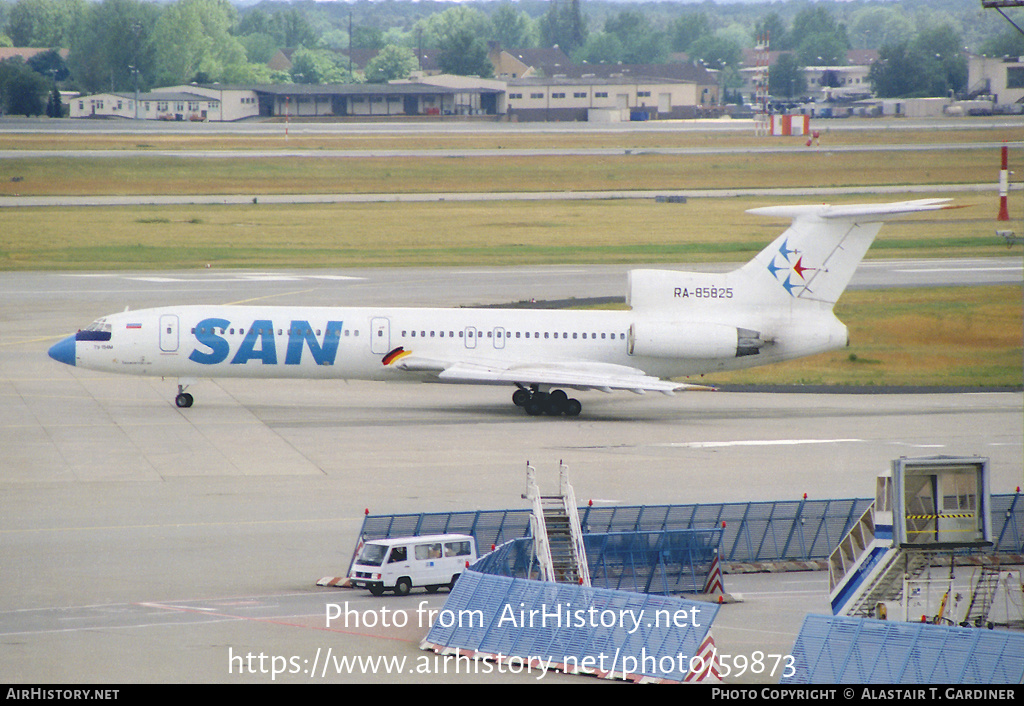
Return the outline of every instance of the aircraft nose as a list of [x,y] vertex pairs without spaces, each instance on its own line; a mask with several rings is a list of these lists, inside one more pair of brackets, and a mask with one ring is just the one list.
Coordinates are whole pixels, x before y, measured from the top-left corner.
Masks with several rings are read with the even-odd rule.
[[49,349],[48,354],[51,358],[59,362],[74,366],[76,365],[76,335],[71,335],[54,345]]

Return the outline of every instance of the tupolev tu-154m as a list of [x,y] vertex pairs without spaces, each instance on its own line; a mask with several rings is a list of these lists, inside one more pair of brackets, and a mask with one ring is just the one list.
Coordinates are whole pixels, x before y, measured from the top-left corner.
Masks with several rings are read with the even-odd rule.
[[834,315],[833,308],[885,220],[903,214],[949,208],[948,199],[924,199],[892,203],[860,205],[806,205],[754,208],[749,213],[792,220],[788,229],[748,263],[726,274],[643,269],[629,271],[626,310],[607,311],[447,308],[328,307],[212,305],[171,306],[110,314],[49,348],[50,357],[68,365],[116,373],[178,378],[177,407],[188,408],[194,403],[186,388],[200,379],[220,377],[350,379],[515,386],[512,400],[530,415],[579,415],[582,405],[564,389],[672,393],[706,386],[677,382],[677,378],[757,366],[825,352],[848,345],[847,328]]

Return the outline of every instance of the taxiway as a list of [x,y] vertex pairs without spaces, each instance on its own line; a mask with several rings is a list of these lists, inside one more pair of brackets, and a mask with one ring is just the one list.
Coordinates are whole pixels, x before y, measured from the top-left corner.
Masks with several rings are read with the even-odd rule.
[[[0,544],[0,672],[8,683],[44,683],[426,681],[450,682],[531,681],[535,674],[439,673],[416,646],[427,630],[416,620],[420,601],[440,607],[446,594],[374,598],[365,592],[315,588],[316,579],[345,570],[366,508],[374,514],[524,507],[525,462],[536,466],[542,483],[555,481],[559,460],[568,464],[579,500],[598,503],[647,504],[870,496],[876,475],[898,456],[979,454],[990,458],[994,492],[1008,493],[1021,483],[1024,399],[1020,392],[915,394],[690,393],[673,396],[587,393],[583,418],[531,419],[513,407],[504,388],[302,381],[215,381],[196,385],[196,407],[182,411],[173,406],[174,381],[111,376],[59,365],[45,356],[52,342],[107,312],[166,303],[265,301],[269,303],[475,305],[528,299],[621,295],[624,281],[618,268],[553,267],[522,272],[486,269],[299,272],[7,273],[0,275]],[[714,628],[719,651],[733,653],[790,650],[804,613],[829,611],[824,574],[810,574],[726,576],[727,589],[746,600],[723,608]],[[899,275],[904,283],[1021,281],[1020,257],[1002,260],[868,263],[857,273],[861,287]],[[406,614],[405,626],[326,624],[325,605],[347,602],[366,619],[385,608]],[[334,656],[405,658],[400,668],[318,670],[329,648]],[[276,676],[261,655],[287,658]],[[547,681],[583,679],[548,674]]]

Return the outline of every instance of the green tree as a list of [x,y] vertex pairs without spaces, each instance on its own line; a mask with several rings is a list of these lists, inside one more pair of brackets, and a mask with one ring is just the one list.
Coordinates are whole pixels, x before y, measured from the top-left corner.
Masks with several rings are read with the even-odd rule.
[[966,86],[967,76],[966,61],[959,51],[959,36],[947,25],[931,28],[920,34],[911,41],[884,46],[880,51],[879,61],[872,65],[868,77],[876,94],[880,97],[940,97],[963,91]]
[[347,59],[336,53],[328,50],[310,49],[300,48],[292,54],[292,67],[290,71],[292,79],[295,83],[310,84],[331,84],[352,82],[347,66]]
[[267,33],[258,32],[254,32],[249,34],[236,37],[245,50],[248,61],[265,64],[273,57],[280,48],[273,36]]
[[45,52],[41,52],[29,58],[26,62],[27,66],[41,75],[57,82],[65,81],[69,75],[69,71],[66,63],[58,51],[51,49]]
[[779,56],[776,62],[769,70],[769,93],[776,98],[783,96],[790,98],[801,95],[807,90],[807,84],[803,69],[795,55],[791,53],[784,53]]
[[989,57],[1024,56],[1024,34],[1011,29],[1006,31],[999,35],[988,40],[981,46],[980,53],[985,56]]
[[708,16],[705,12],[695,12],[684,14],[673,21],[669,30],[670,44],[673,51],[682,52],[688,52],[692,43],[701,37],[713,34]]
[[848,45],[844,38],[838,34],[827,32],[817,32],[804,37],[799,43],[796,50],[800,62],[806,65],[829,66],[845,65]]
[[11,59],[0,61],[0,113],[23,115],[27,116],[44,114],[45,101],[51,82],[28,67],[19,56]]
[[240,41],[228,32],[235,22],[235,8],[226,0],[180,0],[165,8],[156,24],[153,34],[157,80],[164,85],[189,82],[201,74],[212,80],[221,80],[228,67],[247,64],[245,50]]
[[393,45],[388,45],[381,50],[378,55],[368,62],[364,70],[367,83],[385,83],[392,80],[406,79],[417,69],[418,63],[414,54],[410,49]]
[[302,46],[309,47],[316,46],[318,39],[318,35],[304,14],[297,9],[293,8],[288,10],[275,13],[272,17],[271,24],[273,30],[272,33],[282,47],[295,48]]
[[506,0],[500,4],[491,17],[491,21],[494,28],[494,38],[504,48],[520,49],[535,47],[537,40],[535,24],[527,13],[517,10],[516,6]]
[[755,22],[755,36],[758,38],[768,38],[770,50],[787,50],[793,48],[790,34],[784,21],[778,13],[773,11],[763,17]]
[[850,29],[852,48],[877,49],[887,44],[894,44],[912,39],[914,35],[914,23],[901,8],[887,6],[873,6],[860,9],[853,14]]
[[420,37],[423,47],[441,49],[450,44],[457,36],[467,33],[484,42],[493,35],[493,26],[489,17],[478,9],[463,5],[458,5],[432,15],[424,20],[416,23],[414,30]]
[[85,0],[19,0],[11,9],[6,31],[16,46],[29,47],[64,47],[68,46],[86,11]]
[[838,23],[826,7],[819,5],[815,5],[799,11],[793,21],[790,41],[798,53],[799,60],[806,65],[840,65],[846,63],[846,53],[850,46],[845,26]]
[[[137,0],[104,0],[99,3],[89,5],[84,20],[71,45],[68,63],[73,82],[83,91],[92,92],[134,89],[137,74],[142,89],[155,83],[155,63],[153,46],[150,41],[160,10],[154,3]],[[133,74],[132,66],[139,73]]]
[[[379,27],[355,26],[352,31],[351,44],[352,48],[356,49],[383,50],[387,45],[384,38],[384,33]],[[344,46],[347,50],[348,45]]]
[[589,35],[584,45],[572,54],[572,59],[575,63],[608,64],[622,63],[624,59],[624,49],[620,40],[613,34],[605,32],[596,32]]
[[587,37],[587,26],[581,11],[579,0],[551,0],[548,11],[538,22],[538,27],[541,44],[546,47],[558,46],[565,54],[570,55],[585,44]]
[[622,62],[632,64],[660,63],[667,59],[668,46],[665,34],[652,26],[647,16],[638,10],[629,9],[609,17],[605,23],[605,32],[616,37],[623,47]]
[[493,76],[493,65],[490,61],[487,48],[482,40],[477,37],[468,29],[462,29],[457,31],[442,44],[438,58],[439,67],[445,73],[489,78]]
[[60,92],[57,86],[55,84],[53,88],[50,92],[46,107],[46,116],[53,118],[59,118],[63,117],[63,104]]
[[734,39],[713,35],[706,35],[691,44],[689,52],[690,58],[700,62],[710,69],[721,69],[728,66],[734,68],[740,65],[742,58],[742,48]]

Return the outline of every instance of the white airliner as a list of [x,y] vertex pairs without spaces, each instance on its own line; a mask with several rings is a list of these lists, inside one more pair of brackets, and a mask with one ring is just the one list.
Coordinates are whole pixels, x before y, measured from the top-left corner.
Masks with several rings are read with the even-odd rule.
[[178,378],[177,407],[188,408],[194,401],[186,388],[202,377],[259,377],[415,381],[516,386],[512,401],[531,415],[579,415],[582,404],[561,389],[666,393],[705,387],[672,380],[683,377],[751,367],[820,353],[848,345],[847,330],[832,311],[885,219],[901,214],[947,208],[948,199],[924,199],[889,204],[785,206],[751,209],[750,213],[793,220],[789,228],[745,266],[725,274],[640,269],[629,272],[627,311],[399,308],[293,307],[217,305],[173,306],[111,314],[51,347],[49,356],[68,365],[110,372]]

